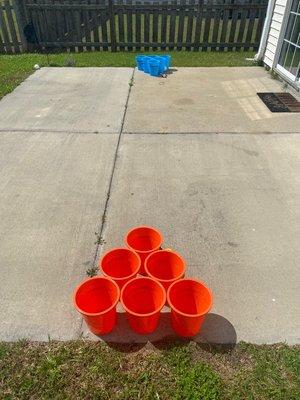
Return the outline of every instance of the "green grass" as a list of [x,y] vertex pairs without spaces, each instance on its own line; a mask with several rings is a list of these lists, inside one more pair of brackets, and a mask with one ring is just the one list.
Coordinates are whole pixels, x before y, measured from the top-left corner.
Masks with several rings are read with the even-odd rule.
[[148,400],[248,400],[295,400],[300,398],[300,346],[289,347],[285,345],[259,346],[241,343],[232,349],[226,347],[202,345],[194,343],[159,343],[142,346],[137,345],[125,346],[109,346],[103,343],[78,342],[69,342],[29,343],[25,342],[0,344],[0,399],[74,399],[133,400],[137,399]]
[[[74,65],[78,67],[102,67],[106,66],[117,67],[130,67],[134,66],[136,53],[130,52],[120,52],[116,53],[106,52],[86,52],[82,53],[71,53],[50,54],[48,58],[45,54],[0,55],[0,98],[10,92],[34,71],[34,65],[38,64],[41,66],[59,66]],[[253,58],[254,52],[183,52],[168,52],[173,57],[173,65],[180,67],[187,67],[236,66],[250,66],[254,64],[250,61],[246,61],[246,58]],[[154,54],[160,54],[159,52]]]

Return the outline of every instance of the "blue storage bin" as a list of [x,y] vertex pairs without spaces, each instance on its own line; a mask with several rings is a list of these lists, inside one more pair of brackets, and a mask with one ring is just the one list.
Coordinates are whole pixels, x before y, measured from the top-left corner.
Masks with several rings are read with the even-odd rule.
[[136,67],[137,65],[138,70],[143,71],[144,71],[144,58],[146,58],[142,55],[137,56],[135,57],[136,63]]
[[161,58],[162,56],[165,60],[167,69],[169,69],[171,66],[171,56],[169,55],[162,55]]
[[150,74],[150,67],[149,63],[152,58],[148,56],[145,56],[144,59],[144,72]]
[[148,62],[149,67],[150,71],[150,75],[156,77],[158,77],[160,74],[160,61],[154,58],[150,58]]
[[[135,57],[137,69],[156,77],[161,75],[166,72],[169,68],[171,64],[171,56],[169,55],[155,55],[149,54],[151,55],[139,55]],[[156,61],[153,64],[152,61]]]

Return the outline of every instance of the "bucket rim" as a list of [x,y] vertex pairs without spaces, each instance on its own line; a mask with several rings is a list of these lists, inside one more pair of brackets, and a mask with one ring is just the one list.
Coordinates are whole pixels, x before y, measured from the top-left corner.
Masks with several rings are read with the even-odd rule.
[[[166,291],[162,284],[156,280],[153,279],[149,277],[137,277],[132,279],[125,284],[121,290],[120,299],[120,301],[122,305],[126,312],[137,317],[147,317],[157,314],[155,313],[159,313],[164,306],[167,298]],[[127,287],[131,282],[135,281],[137,280],[142,281],[142,280],[146,281],[145,280],[153,282],[158,285],[161,289],[163,294],[163,300],[161,306],[156,309],[156,310],[149,313],[137,313],[131,310],[124,304],[123,299],[123,294]]]
[[[139,226],[137,226],[129,230],[126,234],[124,240],[126,246],[130,249],[136,252],[136,253],[140,253],[144,254],[151,253],[157,250],[159,250],[163,242],[163,237],[160,231],[155,228],[151,226],[143,225]],[[132,247],[128,242],[128,236],[134,231],[142,228],[146,228],[155,231],[158,235],[160,239],[160,241],[159,245],[158,245],[152,249],[148,250],[137,250]]]
[[[73,293],[73,297],[72,298],[74,306],[79,313],[86,316],[99,316],[104,314],[110,311],[117,306],[118,303],[120,299],[120,289],[116,282],[115,282],[110,278],[106,276],[93,276],[95,277],[88,278],[84,280],[80,283],[78,284]],[[104,280],[108,281],[114,285],[117,290],[117,298],[115,302],[108,308],[100,312],[92,313],[87,312],[81,309],[77,304],[76,300],[76,296],[81,287],[92,280]]]
[[[189,278],[185,278],[177,280],[170,285],[167,291],[167,301],[171,309],[172,310],[181,315],[187,317],[199,317],[204,315],[208,313],[211,309],[213,305],[213,295],[211,289],[202,281],[197,279]],[[208,291],[211,300],[209,305],[204,311],[200,313],[194,314],[185,313],[177,309],[172,303],[170,299],[170,293],[172,289],[175,285],[181,283],[179,282],[186,281],[194,282],[198,284],[200,284]]]
[[[98,268],[100,269],[104,276],[109,278],[115,281],[122,281],[126,279],[129,279],[135,276],[135,275],[139,273],[141,266],[141,259],[139,255],[134,249],[126,247],[115,247],[105,252],[100,259],[98,264]],[[106,256],[111,252],[115,251],[117,250],[125,250],[130,252],[134,254],[137,258],[139,262],[139,264],[136,272],[134,272],[129,275],[122,277],[115,277],[104,272],[103,267],[102,269],[101,263],[105,256]]]
[[[144,266],[145,270],[149,277],[150,277],[155,280],[166,283],[172,283],[178,280],[182,280],[182,279],[184,276],[186,269],[186,263],[182,256],[178,253],[170,249],[160,249],[162,250],[157,250],[150,253],[147,257],[144,262]],[[166,252],[175,254],[182,261],[183,265],[183,271],[178,277],[170,279],[164,279],[156,277],[148,271],[147,263],[150,258],[155,254],[161,253],[162,252],[166,253]]]

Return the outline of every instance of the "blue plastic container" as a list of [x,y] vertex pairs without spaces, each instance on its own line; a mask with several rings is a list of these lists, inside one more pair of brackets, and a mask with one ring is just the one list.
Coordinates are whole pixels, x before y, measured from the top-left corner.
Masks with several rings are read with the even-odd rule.
[[[150,74],[153,76],[159,76],[166,72],[169,68],[171,64],[171,56],[167,55],[155,55],[149,54],[151,55],[139,55],[135,57],[137,69],[146,73]],[[157,63],[151,64],[151,60],[157,61],[155,62]],[[151,65],[155,68],[151,70]],[[157,64],[158,66],[158,72],[156,71],[157,69]]]
[[158,62],[159,60],[159,73],[160,75],[164,73],[165,72],[167,68],[166,67],[166,61],[163,57],[159,56],[154,56],[154,57]]
[[144,71],[144,60],[145,56],[140,55],[135,57],[136,61],[136,65],[138,69],[138,70],[143,71]]
[[152,58],[148,56],[145,56],[144,59],[144,72],[150,74],[150,67],[149,63]]
[[150,75],[156,77],[158,77],[160,74],[160,61],[154,58],[150,58],[150,60],[148,62],[150,71]]
[[165,59],[165,61],[167,69],[169,69],[171,66],[171,60],[172,62],[171,57],[170,55],[162,55],[161,57]]

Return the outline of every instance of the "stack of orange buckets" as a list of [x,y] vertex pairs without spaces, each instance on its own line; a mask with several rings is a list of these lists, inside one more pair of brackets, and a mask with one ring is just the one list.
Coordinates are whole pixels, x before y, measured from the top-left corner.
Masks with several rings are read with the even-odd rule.
[[171,308],[171,325],[177,335],[185,337],[192,337],[199,333],[202,324],[212,305],[212,294],[209,288],[202,282],[196,279],[184,278],[186,266],[184,259],[177,253],[170,249],[162,249],[163,238],[160,232],[153,227],[141,226],[130,230],[125,237],[126,248],[114,248],[103,255],[99,262],[99,268],[103,275],[90,278],[82,282],[75,290],[73,298],[75,307],[83,316],[90,330],[97,335],[103,335],[112,331],[117,323],[117,305],[120,300],[126,314],[131,329],[140,334],[149,334],[157,329],[162,309],[165,305]]

